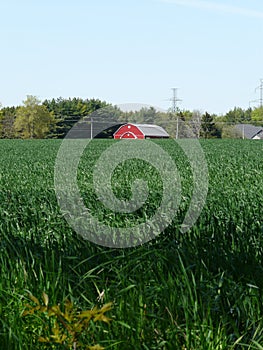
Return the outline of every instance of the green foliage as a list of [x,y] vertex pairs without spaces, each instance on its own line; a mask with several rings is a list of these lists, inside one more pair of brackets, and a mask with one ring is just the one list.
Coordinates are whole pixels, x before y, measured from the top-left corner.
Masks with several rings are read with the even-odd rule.
[[248,122],[251,120],[251,116],[252,110],[253,109],[249,108],[246,110],[239,107],[235,107],[232,111],[231,109],[228,113],[227,111],[226,115],[221,119],[229,124],[250,123]]
[[[89,99],[73,98],[65,99],[61,97],[57,99],[45,100],[43,103],[34,96],[28,96],[24,102],[22,107],[8,107],[0,108],[1,113],[0,120],[0,134],[2,138],[12,138],[16,137],[21,138],[63,138],[76,122],[82,118],[89,115],[94,112],[105,107],[109,108],[111,105],[97,99]],[[114,116],[111,112],[110,117]]]
[[10,139],[15,137],[15,132],[14,128],[15,116],[14,116],[11,114],[6,113],[2,118],[1,123],[2,121],[1,137],[4,138],[8,138]]
[[14,124],[16,113],[17,107],[13,107],[5,107],[1,109],[0,114],[0,137],[3,138],[14,138],[15,136]]
[[[236,134],[229,125],[241,123],[251,123],[259,125],[262,118],[262,112],[260,108],[250,109],[252,108],[244,109],[236,107],[228,112],[223,116],[218,117],[213,114],[210,122],[206,114],[202,116],[201,112],[197,110],[190,111],[178,109],[176,113],[158,111],[153,107],[144,107],[137,111],[122,112],[119,108],[98,99],[66,98],[55,98],[41,102],[33,96],[29,96],[36,105],[34,109],[36,113],[28,113],[31,108],[32,111],[32,104],[16,107],[0,107],[0,138],[64,138],[75,123],[86,117],[89,118],[95,111],[94,118],[94,127],[93,134],[98,136],[98,138],[112,138],[117,126],[125,122],[156,124],[162,126],[173,139],[178,133],[179,138],[198,138],[202,137],[207,138],[221,138],[236,138]],[[201,127],[201,119],[203,118],[203,127]],[[88,124],[91,122],[87,118]],[[16,117],[19,116],[18,121]]]
[[251,114],[251,119],[253,122],[257,122],[260,124],[258,125],[263,125],[263,107],[259,107],[254,109],[253,110]]
[[[263,114],[262,113],[262,108],[253,108],[243,109],[239,107],[235,107],[222,116],[212,115],[211,121],[205,113],[202,117],[201,111],[195,110],[191,111],[177,109],[176,113],[158,111],[153,107],[144,107],[138,111],[122,112],[115,106],[95,98],[89,99],[84,99],[76,97],[72,98],[63,98],[61,97],[43,101],[43,103],[34,96],[28,96],[37,106],[34,107],[35,113],[35,117],[33,112],[28,113],[32,106],[29,102],[27,106],[0,107],[0,138],[64,138],[73,125],[83,118],[88,117],[95,112],[94,135],[98,133],[98,138],[112,138],[112,135],[115,130],[115,125],[126,122],[156,124],[162,126],[169,134],[174,139],[177,135],[177,127],[179,138],[198,138],[202,137],[207,138],[238,138],[231,126],[240,123],[251,123],[255,125],[262,125]],[[203,127],[201,127],[201,118],[203,118]],[[19,116],[18,121],[16,117]]]
[[4,115],[2,116],[10,115],[14,116],[16,115],[16,111],[18,107],[13,106],[11,107],[3,107],[1,110],[2,114]]
[[73,117],[78,118],[86,116],[95,111],[101,108],[108,106],[106,102],[101,101],[98,99],[87,99],[77,98],[75,97],[66,99],[61,97],[56,99],[48,100],[43,101],[43,105],[50,111],[48,112],[53,112],[56,116],[65,117]]
[[238,139],[242,138],[242,134],[234,127],[236,126],[228,125],[223,125],[223,127],[221,129],[221,137],[224,138],[234,139]]
[[96,307],[90,310],[85,310],[79,311],[69,299],[65,300],[63,309],[62,311],[60,304],[51,306],[49,304],[49,298],[47,294],[43,292],[42,295],[43,304],[35,297],[31,293],[29,296],[30,299],[35,305],[26,304],[26,309],[21,316],[26,316],[31,315],[38,318],[40,317],[47,326],[45,328],[45,334],[42,334],[38,339],[39,342],[44,343],[64,344],[69,349],[84,348],[88,350],[102,350],[105,348],[98,345],[90,346],[81,342],[80,338],[85,332],[89,332],[90,323],[99,321],[109,323],[111,319],[104,314],[111,309],[111,303],[105,304],[99,309]]
[[214,121],[214,117],[208,113],[207,112],[202,116],[201,123],[201,127],[200,136],[204,138],[208,138],[221,137],[220,132],[216,125]]
[[16,112],[16,107],[5,107],[0,110],[0,137],[3,138],[13,138],[15,137],[14,124]]
[[100,109],[106,107],[111,106],[105,102],[98,99],[93,99],[71,98],[66,99],[61,97],[56,99],[48,100],[43,101],[43,106],[45,106],[49,112],[56,116],[57,121],[56,126],[52,132],[52,137],[56,137],[63,138],[76,122],[82,118]]
[[49,132],[51,128],[55,123],[55,119],[51,113],[49,113],[45,106],[41,105],[41,101],[34,96],[27,96],[27,100],[23,101],[24,106],[18,107],[16,114],[16,118],[14,122],[14,129],[17,135],[18,136],[24,139],[33,138],[44,138]]

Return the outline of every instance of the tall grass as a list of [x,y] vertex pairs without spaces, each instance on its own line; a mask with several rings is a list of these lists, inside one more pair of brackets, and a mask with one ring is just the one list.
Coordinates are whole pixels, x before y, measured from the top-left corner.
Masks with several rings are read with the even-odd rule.
[[[262,143],[239,140],[208,140],[202,142],[209,166],[209,191],[206,205],[199,219],[189,232],[180,234],[179,225],[189,204],[192,189],[190,165],[180,150],[173,146],[169,140],[160,142],[165,149],[174,157],[181,175],[183,201],[174,222],[155,240],[136,248],[122,249],[105,248],[86,241],[72,231],[60,212],[54,191],[53,176],[55,157],[60,144],[58,140],[33,141],[1,140],[0,145],[1,162],[0,219],[0,348],[10,350],[44,349],[44,345],[36,340],[45,326],[38,318],[21,317],[29,292],[40,298],[44,290],[49,295],[51,303],[57,304],[69,297],[81,310],[112,301],[115,305],[109,315],[113,320],[110,325],[93,326],[92,333],[94,344],[98,342],[107,349],[135,350],[144,349],[190,350],[249,349],[262,349],[263,341],[262,294],[263,288],[263,247],[262,214],[263,182]],[[84,155],[80,165],[79,182],[86,204],[95,212],[103,209],[97,206],[95,195],[90,189],[90,172],[101,151],[114,141],[99,140]],[[155,206],[154,198],[158,198],[160,188],[156,186],[157,195],[152,197],[146,210]],[[118,184],[127,181],[120,172],[115,174]],[[137,166],[137,171],[144,172],[143,167]],[[119,196],[129,196],[124,190]],[[153,169],[151,175],[158,177]],[[102,216],[107,220],[107,211]]]

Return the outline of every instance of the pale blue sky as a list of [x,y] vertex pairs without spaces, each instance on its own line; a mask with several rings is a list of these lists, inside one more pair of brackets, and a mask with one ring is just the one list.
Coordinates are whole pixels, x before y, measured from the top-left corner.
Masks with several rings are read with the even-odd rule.
[[172,95],[171,87],[179,87],[178,96],[183,100],[178,106],[183,109],[196,109],[221,114],[236,106],[247,108],[250,100],[259,99],[259,93],[254,91],[263,76],[263,0],[218,1],[184,0],[62,0],[13,0],[5,1],[1,0],[0,4],[1,66],[0,100],[4,106],[17,105],[29,94],[38,96],[41,100],[54,97],[68,97],[97,98],[115,104],[121,104],[130,102],[150,104],[166,109],[170,107],[171,102],[167,101]]

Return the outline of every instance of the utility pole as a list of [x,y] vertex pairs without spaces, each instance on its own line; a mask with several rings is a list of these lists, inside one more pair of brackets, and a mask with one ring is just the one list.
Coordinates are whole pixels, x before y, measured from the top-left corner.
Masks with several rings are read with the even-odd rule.
[[177,102],[182,101],[182,100],[177,97],[177,92],[178,88],[172,88],[173,93],[173,97],[169,100],[172,101],[172,113],[177,117],[176,120],[176,139],[178,139],[179,135],[179,118],[178,111]]
[[93,139],[93,119],[91,116],[91,133],[90,138]]

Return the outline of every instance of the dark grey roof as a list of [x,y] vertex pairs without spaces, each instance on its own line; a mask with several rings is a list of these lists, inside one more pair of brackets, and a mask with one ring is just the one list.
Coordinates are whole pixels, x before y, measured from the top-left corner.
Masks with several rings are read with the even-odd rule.
[[263,128],[261,127],[257,127],[253,125],[249,124],[237,124],[235,127],[240,133],[242,137],[244,135],[245,138],[250,139],[251,139],[261,132],[263,131]]
[[161,127],[156,125],[146,124],[132,124],[139,128],[142,133],[147,137],[147,136],[160,137],[169,137],[169,134]]

